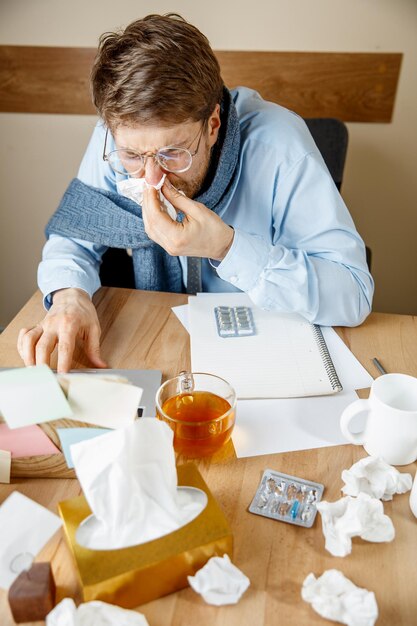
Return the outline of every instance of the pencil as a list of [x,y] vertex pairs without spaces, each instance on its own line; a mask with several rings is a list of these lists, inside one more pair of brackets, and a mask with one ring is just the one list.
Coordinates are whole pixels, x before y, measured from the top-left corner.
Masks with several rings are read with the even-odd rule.
[[372,361],[381,374],[387,374],[387,372],[384,368],[380,362],[377,358],[373,358]]

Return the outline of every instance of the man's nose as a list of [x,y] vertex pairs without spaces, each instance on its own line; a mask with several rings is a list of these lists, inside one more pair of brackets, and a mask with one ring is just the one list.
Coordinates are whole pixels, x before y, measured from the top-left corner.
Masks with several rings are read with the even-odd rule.
[[151,156],[146,159],[145,166],[145,173],[144,177],[148,185],[155,186],[159,183],[163,175],[163,172],[161,168],[154,157]]

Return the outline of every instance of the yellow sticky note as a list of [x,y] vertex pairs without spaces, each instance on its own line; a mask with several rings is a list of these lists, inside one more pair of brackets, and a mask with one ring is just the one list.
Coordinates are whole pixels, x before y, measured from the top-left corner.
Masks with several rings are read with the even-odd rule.
[[0,450],[0,483],[10,483],[11,461],[11,451]]

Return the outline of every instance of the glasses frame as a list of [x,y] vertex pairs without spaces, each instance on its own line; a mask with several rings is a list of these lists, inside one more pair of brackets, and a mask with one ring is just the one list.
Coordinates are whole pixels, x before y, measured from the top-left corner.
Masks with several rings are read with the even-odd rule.
[[[113,150],[106,154],[106,148],[109,129],[106,128],[105,140],[104,143],[102,157],[103,161],[107,162],[110,168],[115,172],[121,174],[126,174],[129,176],[133,176],[146,168],[146,160],[151,157],[154,159],[161,169],[168,172],[177,173],[182,173],[187,171],[192,167],[193,158],[198,153],[204,129],[206,125],[206,121],[203,121],[201,127],[196,135],[190,143],[188,148],[180,147],[173,145],[163,146],[154,153],[150,152],[140,153],[133,150],[129,150],[132,154],[141,158],[143,162],[143,164],[141,168],[132,172],[122,172],[114,168],[111,164],[109,158],[111,155],[123,151],[121,150]],[[158,158],[158,154],[169,149],[183,150],[188,153],[190,157],[190,164],[185,168],[177,170],[172,170],[165,167],[161,164]],[[198,142],[195,150],[191,153],[190,148],[197,138],[198,136]]]

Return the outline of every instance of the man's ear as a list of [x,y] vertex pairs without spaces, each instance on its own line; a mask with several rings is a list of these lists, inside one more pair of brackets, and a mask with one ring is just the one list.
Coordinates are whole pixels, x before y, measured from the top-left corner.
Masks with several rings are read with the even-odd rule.
[[208,123],[208,136],[209,146],[212,147],[216,143],[218,136],[219,130],[221,125],[220,114],[220,104],[216,104],[215,108],[209,118]]

